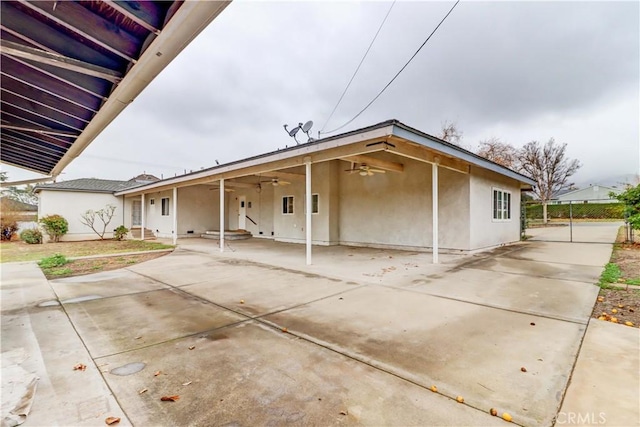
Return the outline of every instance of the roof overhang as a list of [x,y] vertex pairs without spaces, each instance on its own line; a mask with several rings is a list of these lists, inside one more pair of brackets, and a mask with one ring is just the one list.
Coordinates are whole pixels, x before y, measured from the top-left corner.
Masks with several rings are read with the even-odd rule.
[[58,176],[138,95],[230,2],[226,1],[79,1],[1,1],[1,43],[2,64],[1,77],[1,147],[0,160],[4,163],[43,174]]
[[174,188],[215,182],[221,179],[231,179],[245,176],[266,174],[273,171],[301,166],[309,161],[315,163],[339,159],[347,159],[379,152],[387,152],[398,156],[411,158],[428,163],[433,163],[460,173],[468,173],[471,165],[487,169],[520,182],[522,187],[535,184],[531,179],[502,166],[487,160],[463,149],[409,127],[395,120],[391,120],[376,125],[335,136],[218,166],[200,171],[163,180],[131,189],[116,192],[115,195],[138,195],[143,193],[163,191]]

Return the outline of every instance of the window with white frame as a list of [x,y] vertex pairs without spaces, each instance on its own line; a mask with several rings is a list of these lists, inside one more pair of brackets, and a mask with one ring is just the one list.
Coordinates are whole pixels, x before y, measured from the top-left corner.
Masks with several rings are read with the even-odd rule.
[[162,198],[161,201],[161,211],[162,209],[161,215],[164,216],[169,216],[170,208],[169,203],[170,199],[168,198]]
[[493,189],[493,220],[502,220],[502,221],[511,219],[511,192],[506,191],[499,189]]
[[282,214],[293,214],[294,212],[294,196],[284,196],[282,199]]
[[153,199],[150,199],[150,205],[155,205],[155,199],[151,198]]

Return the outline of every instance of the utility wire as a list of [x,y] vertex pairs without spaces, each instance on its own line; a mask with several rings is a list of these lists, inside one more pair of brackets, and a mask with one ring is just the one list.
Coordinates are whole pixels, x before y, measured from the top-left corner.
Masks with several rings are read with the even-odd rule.
[[323,133],[323,131],[329,122],[343,99],[351,84],[356,76],[364,61],[372,47],[385,23],[392,9],[396,2],[396,0],[394,0],[387,12],[385,16],[373,38],[365,53],[348,83],[328,118],[319,133]]
[[394,81],[417,55],[444,22],[461,0],[457,0],[455,4],[451,8],[431,33],[417,50],[398,72],[376,96],[359,112],[351,119],[342,125],[332,130],[325,132],[325,134],[332,133],[343,128],[354,121],[356,119],[374,103],[385,91]]

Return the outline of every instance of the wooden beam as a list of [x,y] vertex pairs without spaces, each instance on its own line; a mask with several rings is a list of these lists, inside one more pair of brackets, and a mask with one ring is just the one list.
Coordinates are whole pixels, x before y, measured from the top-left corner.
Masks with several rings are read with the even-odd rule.
[[262,177],[275,178],[291,179],[296,180],[296,179],[301,180],[305,178],[305,174],[300,174],[288,172],[282,172],[277,170],[273,170],[275,171],[264,172],[260,174]]
[[0,51],[2,54],[25,59],[80,73],[104,79],[113,83],[118,83],[123,78],[120,72],[95,65],[57,54],[29,47],[8,41],[4,41],[0,46]]
[[160,30],[155,27],[131,11],[127,8],[112,0],[105,0],[105,3],[118,12],[133,21],[147,30],[157,35],[160,35]]
[[396,137],[389,138],[396,147],[386,150],[389,152],[397,155],[432,164],[438,164],[442,167],[458,172],[468,174],[469,172],[470,166],[467,162],[454,158],[420,145],[412,143]]
[[345,157],[340,160],[343,160],[349,162],[366,164],[368,166],[384,170],[398,172],[404,172],[404,164],[378,159],[370,156],[362,155],[355,156]]
[[[4,129],[8,129],[22,131],[32,132],[40,134],[70,137],[76,137],[79,135],[73,133],[50,129],[43,129],[31,128],[20,126],[8,125],[4,124],[0,124],[0,128]],[[9,114],[4,112],[3,114]]]

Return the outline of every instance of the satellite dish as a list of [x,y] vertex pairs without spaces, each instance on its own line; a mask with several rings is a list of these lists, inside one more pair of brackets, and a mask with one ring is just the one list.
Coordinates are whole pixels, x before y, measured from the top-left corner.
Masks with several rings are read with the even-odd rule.
[[299,126],[294,128],[289,131],[289,136],[294,137],[300,129],[300,127]]
[[313,121],[308,121],[303,125],[302,126],[302,131],[306,133],[308,133],[310,129],[311,129],[313,125]]

